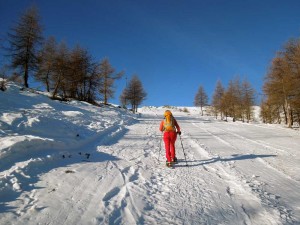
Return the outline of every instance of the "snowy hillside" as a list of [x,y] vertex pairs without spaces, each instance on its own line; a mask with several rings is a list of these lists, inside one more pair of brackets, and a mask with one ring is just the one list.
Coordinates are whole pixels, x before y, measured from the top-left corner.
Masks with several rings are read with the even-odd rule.
[[274,125],[265,125],[260,123],[224,122],[208,116],[201,117],[197,108],[187,108],[189,112],[185,112],[184,107],[175,107],[171,109],[182,130],[182,136],[177,138],[176,149],[179,162],[173,169],[165,167],[164,147],[158,127],[165,108],[145,107],[139,109],[140,115],[136,116],[116,107],[96,107],[79,101],[63,102],[50,100],[44,93],[31,92],[27,90],[21,91],[19,87],[11,83],[7,91],[0,94],[0,224],[124,224],[260,224],[300,224],[300,132]]

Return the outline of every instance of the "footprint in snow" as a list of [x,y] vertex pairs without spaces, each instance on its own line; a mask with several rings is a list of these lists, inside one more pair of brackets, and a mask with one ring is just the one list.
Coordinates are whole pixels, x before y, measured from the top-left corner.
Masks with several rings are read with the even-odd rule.
[[102,200],[102,201],[106,202],[113,198],[115,196],[120,192],[120,188],[118,187],[117,187],[113,188],[113,189],[106,193]]

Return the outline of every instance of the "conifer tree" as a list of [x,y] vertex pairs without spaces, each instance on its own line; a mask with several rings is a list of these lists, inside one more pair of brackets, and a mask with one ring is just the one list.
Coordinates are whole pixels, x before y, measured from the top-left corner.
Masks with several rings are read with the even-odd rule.
[[93,71],[93,65],[92,58],[86,49],[84,49],[78,45],[70,52],[70,63],[69,68],[70,70],[68,78],[69,83],[68,88],[69,97],[74,98],[76,98],[80,100],[86,100],[87,94],[88,88],[89,90],[88,84],[92,84],[88,82],[90,77],[91,75],[92,77],[91,71]]
[[266,101],[271,107],[270,113],[278,115],[277,123],[281,121],[280,115],[284,114],[284,120],[288,127],[292,127],[295,120],[300,124],[300,39],[293,39],[288,41],[282,51],[278,52],[276,56],[272,61],[270,69],[265,78],[265,82],[263,88],[263,90],[266,96]]
[[280,107],[269,102],[270,99],[268,99],[262,101],[260,107],[260,116],[263,122],[266,123],[275,123],[273,122],[281,123],[280,110],[281,112]]
[[128,92],[127,94],[128,91],[126,87],[125,90],[124,88],[119,98],[121,104],[123,108],[126,108],[128,104],[128,98],[127,100],[128,96]]
[[222,97],[224,94],[225,90],[220,80],[218,80],[217,83],[212,99],[212,105],[216,118],[217,118],[219,112],[222,120],[223,117],[222,104]]
[[241,81],[239,76],[237,77],[235,77],[233,81],[234,87],[234,98],[236,107],[235,108],[235,115],[234,119],[239,119],[243,121],[244,121],[244,111],[243,94]]
[[99,65],[96,63],[91,62],[89,69],[89,74],[87,78],[86,87],[86,94],[85,99],[86,101],[94,104],[96,99],[97,99],[97,90],[99,90],[99,85],[100,81],[99,74]]
[[36,74],[35,75],[36,80],[40,81],[41,82],[46,85],[46,89],[49,93],[52,86],[50,82],[51,82],[51,77],[53,76],[55,59],[57,52],[57,45],[56,41],[54,37],[49,37],[45,42],[43,45],[41,50],[38,55],[38,69]]
[[225,120],[227,121],[227,119],[230,114],[230,107],[231,107],[230,103],[232,98],[231,97],[230,91],[229,93],[228,90],[225,90],[224,94],[222,95],[220,107],[221,107],[221,111],[224,116],[225,116]]
[[290,100],[293,94],[293,89],[291,89],[293,82],[291,70],[290,66],[284,58],[279,56],[279,57],[274,58],[269,72],[266,77],[266,81],[263,88],[264,91],[268,97],[270,103],[275,106],[276,105],[281,108],[285,116],[285,120],[288,127],[291,127],[292,125],[291,103]]
[[[222,104],[227,105],[226,107],[227,111],[227,114],[232,117],[234,122],[237,118],[239,101],[238,100],[237,93],[236,82],[230,79],[228,87],[225,93],[226,100],[227,101]],[[223,100],[224,102],[224,99]]]
[[194,103],[195,106],[200,107],[201,113],[202,117],[203,115],[203,107],[208,105],[208,98],[207,94],[206,94],[204,89],[203,86],[200,85],[198,90],[195,96]]
[[292,83],[290,87],[291,89],[290,101],[291,107],[291,117],[292,123],[296,120],[300,126],[300,39],[292,39],[286,44],[285,49],[284,56],[290,66],[291,70],[291,81]]
[[122,105],[131,103],[132,110],[134,113],[137,112],[138,107],[142,102],[142,101],[146,99],[147,93],[145,92],[141,82],[137,75],[134,75],[131,80],[130,80],[128,85],[123,91],[120,97],[121,103],[124,104]]
[[101,84],[99,87],[99,93],[103,96],[104,104],[106,104],[108,103],[108,99],[113,97],[114,95],[115,90],[114,89],[114,82],[122,77],[124,73],[123,71],[116,73],[115,74],[115,70],[111,65],[108,59],[106,58],[102,60],[100,64],[100,70]]
[[66,90],[68,83],[67,81],[68,77],[69,67],[70,57],[69,50],[65,43],[63,42],[61,43],[60,43],[57,50],[57,54],[55,55],[54,66],[53,70],[54,70],[53,74],[52,79],[54,85],[54,89],[52,94],[52,98],[55,98],[57,94],[58,93],[62,94],[62,97],[65,98],[66,96]]
[[38,13],[37,9],[34,7],[32,7],[25,11],[25,12],[21,17],[19,21],[16,26],[12,28],[10,33],[8,33],[8,39],[10,46],[8,50],[9,55],[12,59],[12,68],[18,68],[23,75],[24,83],[24,87],[29,87],[28,82],[29,72],[34,70],[37,66],[37,52],[38,48],[41,43],[42,39],[42,30]]
[[245,117],[248,123],[251,120],[253,108],[252,108],[254,104],[254,89],[252,88],[250,83],[246,80],[244,80],[242,84],[242,100],[241,98],[242,106],[242,119],[244,123],[244,119]]

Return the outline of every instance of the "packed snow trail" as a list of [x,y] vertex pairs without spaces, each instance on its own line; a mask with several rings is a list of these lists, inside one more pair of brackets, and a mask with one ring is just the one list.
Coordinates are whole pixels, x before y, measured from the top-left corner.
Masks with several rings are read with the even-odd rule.
[[[265,224],[299,224],[300,218],[300,189],[299,160],[300,138],[297,132],[286,130],[279,130],[265,125],[221,122],[210,117],[201,117],[176,110],[173,112],[182,130],[182,143],[186,153],[186,163],[179,137],[176,143],[176,149],[179,162],[173,170],[165,166],[165,156],[161,133],[157,131],[164,109],[145,109],[136,121],[129,120],[116,122],[105,131],[99,133],[99,138],[93,137],[92,141],[73,149],[69,149],[63,158],[56,158],[46,161],[29,160],[23,169],[7,170],[8,176],[15,177],[20,181],[28,179],[27,186],[25,181],[22,190],[15,200],[11,199],[4,204],[0,219],[0,224],[107,224]],[[33,175],[27,178],[28,174]]]

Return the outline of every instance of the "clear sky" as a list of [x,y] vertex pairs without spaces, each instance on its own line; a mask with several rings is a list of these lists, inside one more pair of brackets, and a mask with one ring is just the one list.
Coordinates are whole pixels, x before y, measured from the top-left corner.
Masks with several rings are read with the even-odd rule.
[[[9,28],[13,27],[19,16],[30,5],[35,4],[39,9],[45,37],[52,35],[56,37],[57,41],[65,41],[70,48],[77,44],[88,49],[98,62],[107,56],[117,71],[124,70],[128,80],[134,73],[139,76],[148,95],[143,105],[163,106],[161,105],[192,106],[194,98],[199,86],[203,86],[210,99],[215,88],[218,78],[225,87],[228,82],[236,76],[248,79],[257,92],[261,93],[263,79],[276,52],[291,38],[300,38],[300,0],[282,0],[178,0],[50,0],[0,0],[0,36],[5,35]],[[119,103],[119,96],[126,84],[125,76],[115,84],[117,88],[113,103]]]

